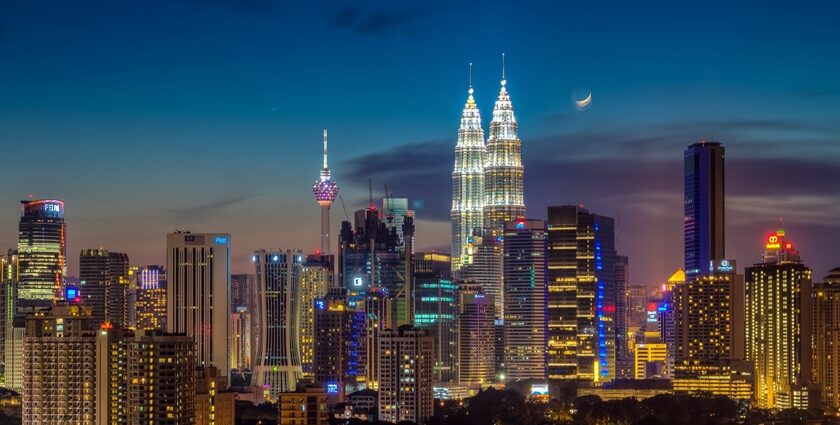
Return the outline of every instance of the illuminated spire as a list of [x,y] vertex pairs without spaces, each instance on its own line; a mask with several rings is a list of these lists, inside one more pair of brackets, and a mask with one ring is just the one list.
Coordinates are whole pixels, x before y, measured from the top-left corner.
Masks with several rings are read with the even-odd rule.
[[327,155],[328,151],[327,129],[323,129],[323,167],[320,172],[320,179],[316,181],[313,187],[313,194],[316,200],[321,207],[322,212],[321,235],[321,251],[322,255],[329,255],[330,251],[329,214],[330,205],[338,195],[339,188],[336,182],[331,179],[331,173],[329,168]]
[[321,171],[321,180],[322,182],[326,181],[330,179],[330,171],[328,165],[328,141],[327,130],[325,127],[323,130],[323,167]]
[[511,221],[524,218],[525,212],[523,188],[523,176],[524,170],[521,159],[521,142],[518,136],[518,127],[509,95],[506,88],[505,61],[505,55],[502,54],[502,75],[500,92],[494,106],[493,117],[490,126],[490,133],[487,143],[487,153],[485,167],[484,226],[490,228],[501,228],[505,221]]
[[451,249],[452,259],[452,268],[455,272],[462,266],[465,248],[474,228],[483,227],[484,170],[484,159],[486,152],[480,115],[473,96],[474,90],[472,86],[472,63],[468,67],[469,76],[468,97],[462,113],[455,151],[455,162],[452,177],[452,207],[451,211],[452,229]]

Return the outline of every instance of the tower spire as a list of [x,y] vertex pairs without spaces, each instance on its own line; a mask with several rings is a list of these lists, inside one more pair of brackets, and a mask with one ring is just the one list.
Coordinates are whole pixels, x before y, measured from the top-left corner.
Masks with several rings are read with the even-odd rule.
[[502,86],[505,86],[506,85],[505,66],[505,53],[502,53],[502,78],[501,82]]
[[323,168],[328,171],[328,146],[327,148],[328,143],[328,139],[327,128],[323,128]]

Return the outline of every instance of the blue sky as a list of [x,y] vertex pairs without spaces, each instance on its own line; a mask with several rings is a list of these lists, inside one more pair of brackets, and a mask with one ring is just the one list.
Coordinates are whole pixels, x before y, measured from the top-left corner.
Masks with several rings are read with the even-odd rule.
[[[141,2],[3,2],[0,6],[0,147],[0,242],[15,246],[18,202],[29,194],[67,201],[70,267],[74,271],[79,249],[97,246],[126,253],[138,264],[163,262],[165,233],[176,228],[232,232],[235,271],[246,271],[249,252],[259,248],[314,248],[318,242],[317,208],[309,191],[318,173],[321,127],[330,128],[332,167],[350,211],[366,203],[368,177],[381,197],[382,185],[417,202],[418,244],[423,249],[448,248],[449,174],[459,115],[466,97],[467,63],[473,62],[476,97],[486,126],[499,85],[501,52],[507,53],[508,85],[520,125],[526,171],[526,202],[530,217],[544,217],[546,205],[580,203],[597,212],[622,218],[618,247],[631,258],[631,277],[635,283],[659,283],[681,264],[681,159],[684,146],[706,137],[727,146],[727,253],[743,266],[759,260],[762,236],[777,226],[779,217],[818,277],[840,263],[834,244],[840,232],[840,71],[838,6],[832,3],[744,2],[491,2],[450,4],[446,2],[314,2],[173,0]],[[593,106],[582,114],[572,108],[572,96],[592,90]],[[333,210],[334,228],[344,215],[339,204]]]

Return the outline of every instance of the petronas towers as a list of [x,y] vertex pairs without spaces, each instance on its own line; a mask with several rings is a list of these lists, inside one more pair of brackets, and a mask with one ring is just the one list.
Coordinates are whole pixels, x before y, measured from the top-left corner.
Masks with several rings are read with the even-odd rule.
[[504,222],[524,218],[525,209],[523,191],[523,167],[521,159],[521,142],[518,136],[518,129],[503,70],[500,93],[495,103],[489,136],[485,144],[480,114],[473,96],[474,91],[470,82],[467,101],[462,113],[455,153],[455,162],[452,177],[452,207],[451,212],[452,234],[451,242],[452,270],[457,273],[469,260],[472,237],[480,232],[496,233],[504,227]]

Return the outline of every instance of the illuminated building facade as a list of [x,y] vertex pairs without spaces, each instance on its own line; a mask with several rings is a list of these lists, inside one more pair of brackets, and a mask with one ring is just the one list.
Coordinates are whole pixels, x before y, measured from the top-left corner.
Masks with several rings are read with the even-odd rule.
[[456,320],[458,313],[458,285],[451,280],[441,276],[441,273],[415,273],[415,287],[416,307],[414,319],[415,327],[419,329],[428,329],[434,340],[434,380],[435,384],[456,382],[458,378],[458,332]]
[[363,388],[366,382],[366,360],[367,356],[365,343],[366,331],[366,315],[364,311],[357,310],[350,306],[347,300],[347,291],[343,288],[331,288],[326,297],[315,301],[315,321],[314,374],[316,383],[323,385],[331,402],[342,402],[345,395]]
[[36,312],[27,317],[24,343],[22,412],[24,424],[91,424],[95,423],[96,377],[96,333],[89,306],[59,304],[49,309]]
[[327,425],[329,422],[329,416],[327,400],[327,395],[324,387],[316,384],[298,383],[296,390],[289,392],[281,393],[278,398],[278,425]]
[[258,297],[256,278],[255,274],[233,274],[231,278],[231,343],[230,366],[234,373],[245,379],[245,374],[251,372],[258,338],[259,330],[256,320]]
[[423,425],[433,416],[434,400],[432,381],[433,383],[434,344],[433,337],[425,330],[405,325],[393,330],[381,331],[379,349],[380,367],[379,408],[379,420],[389,422],[408,421]]
[[300,356],[299,292],[303,255],[299,250],[274,251],[260,250],[253,253],[258,292],[257,319],[259,330],[256,350],[254,357],[253,384],[263,389],[265,399],[275,400],[280,392],[293,390],[303,375]]
[[557,206],[548,208],[548,354],[548,378],[554,379],[597,381],[609,381],[615,378],[616,368],[616,318],[617,312],[616,263],[614,219],[599,215],[577,206]]
[[135,272],[136,286],[135,293],[136,300],[135,305],[136,329],[153,330],[166,330],[166,314],[167,310],[166,299],[167,283],[166,278],[165,267],[158,265],[148,265],[150,266],[141,267]]
[[837,413],[840,409],[840,267],[832,269],[822,282],[816,284],[813,290],[812,306],[813,310],[812,325],[814,338],[813,355],[813,377],[820,391],[822,408],[828,413]]
[[[403,227],[406,217],[415,218],[415,211],[408,208],[409,203],[407,198],[400,198],[388,196],[382,199],[382,207],[380,211],[380,220],[384,221],[389,229],[395,229],[401,241],[406,244],[406,236],[403,231]],[[416,251],[416,244],[412,245],[412,251]]]
[[191,336],[140,331],[126,343],[126,359],[128,377],[126,396],[126,409],[129,424],[195,424],[196,404],[196,357],[194,340]]
[[494,345],[495,329],[494,330],[495,306],[493,296],[479,291],[468,292],[460,290],[460,313],[458,317],[459,347],[459,383],[465,386],[478,389],[483,388],[494,382],[495,372]]
[[506,88],[506,81],[503,70],[499,96],[495,102],[488,140],[486,146],[486,154],[484,166],[484,210],[483,226],[492,229],[502,229],[506,221],[513,221],[525,218],[523,179],[524,169],[521,159],[521,142],[518,136],[518,127],[509,95]]
[[484,165],[486,150],[480,114],[473,97],[473,89],[471,83],[467,100],[462,113],[455,152],[455,161],[452,176],[452,194],[451,223],[452,227],[451,250],[452,271],[458,273],[464,261],[465,248],[474,228],[483,228],[484,184],[485,186]]
[[541,220],[523,220],[505,222],[504,235],[504,293],[505,299],[504,344],[506,379],[512,381],[527,379],[545,379],[546,375],[547,294],[546,280],[547,258],[547,242],[548,236],[545,223]]
[[331,173],[328,164],[328,148],[327,129],[323,129],[323,166],[320,173],[320,178],[315,183],[313,187],[313,194],[317,202],[321,208],[321,244],[320,251],[322,255],[330,256],[330,206],[338,194],[339,188],[336,182],[331,179]]
[[237,393],[228,390],[228,377],[220,375],[216,367],[196,368],[195,373],[195,425],[234,425],[235,420],[235,401]]
[[708,274],[708,264],[722,261],[725,257],[725,238],[724,227],[725,221],[724,204],[725,200],[724,187],[724,148],[720,143],[703,141],[689,146],[684,152],[684,238],[685,272],[689,281],[700,275]]
[[627,359],[631,356],[628,349],[627,332],[627,298],[626,294],[629,283],[629,258],[626,256],[616,256],[615,261],[615,275],[614,280],[615,288],[614,292],[615,296],[615,309],[614,324],[616,343],[616,364],[621,360]]
[[195,339],[196,365],[201,367],[216,366],[224,376],[229,376],[229,344],[230,304],[229,294],[230,282],[230,235],[221,233],[200,233],[179,232],[167,234],[167,301],[167,333],[182,333]]
[[118,328],[128,327],[128,301],[128,280],[129,264],[127,255],[123,253],[111,252],[100,248],[98,249],[83,249],[80,254],[79,261],[79,270],[80,286],[83,302],[92,308],[92,317],[95,323],[110,322]]
[[109,324],[99,324],[96,334],[96,384],[95,388],[96,412],[96,424],[128,424],[127,399],[126,394],[128,385],[127,354],[127,344],[132,336],[114,328]]
[[59,200],[27,200],[22,202],[18,247],[19,258],[18,309],[23,313],[30,312],[34,309],[48,307],[53,304],[53,300],[61,297],[61,290],[67,270],[66,265],[66,225],[64,221],[64,202]]
[[755,399],[759,407],[781,409],[817,407],[805,405],[794,405],[808,390],[808,385],[812,383],[812,362],[811,307],[812,293],[811,270],[802,264],[793,243],[787,240],[782,229],[768,236],[762,263],[745,269],[746,290],[746,359],[755,364]]
[[[384,288],[372,288],[365,293],[363,310],[365,313],[365,325],[366,331],[365,344],[366,364],[365,368],[366,376],[366,388],[375,390],[378,389],[379,375],[379,365],[378,348],[380,332],[385,329],[393,329],[397,326],[394,314],[395,310],[394,305],[394,298],[390,296]],[[449,263],[447,255],[446,268],[449,271]]]
[[333,275],[331,258],[317,255],[309,255],[302,265],[300,273],[299,298],[299,314],[301,363],[304,377],[313,377],[314,347],[314,319],[315,312],[314,307],[316,299],[324,298],[331,284]]
[[634,379],[640,380],[645,379],[659,379],[667,377],[667,344],[658,342],[644,342],[636,345],[634,352]]
[[474,229],[471,237],[467,239],[467,245],[465,251],[465,261],[458,275],[460,281],[477,283],[481,286],[484,293],[493,297],[495,301],[494,312],[496,319],[502,319],[504,315],[503,274],[503,236],[498,232],[494,232],[489,229]]
[[0,361],[5,364],[6,342],[7,336],[11,336],[11,330],[13,326],[16,308],[17,292],[18,256],[15,251],[10,250],[4,255],[0,255],[0,357]]

